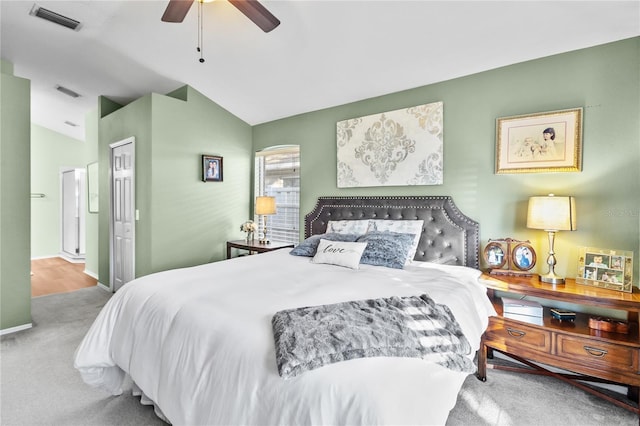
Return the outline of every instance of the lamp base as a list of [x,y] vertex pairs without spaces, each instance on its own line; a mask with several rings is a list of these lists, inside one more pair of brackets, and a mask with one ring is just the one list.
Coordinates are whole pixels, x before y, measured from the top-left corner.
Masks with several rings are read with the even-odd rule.
[[560,284],[563,285],[565,284],[565,279],[556,275],[553,273],[547,273],[549,274],[539,276],[539,281],[556,285]]

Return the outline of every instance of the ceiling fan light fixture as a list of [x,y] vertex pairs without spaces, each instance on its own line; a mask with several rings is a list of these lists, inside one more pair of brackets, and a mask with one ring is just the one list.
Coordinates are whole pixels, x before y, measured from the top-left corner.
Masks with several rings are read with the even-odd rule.
[[[272,14],[261,4],[256,0],[227,0],[242,13],[265,32],[269,32],[276,28],[280,23],[279,19]],[[192,4],[197,1],[201,7],[204,2],[215,0],[170,0],[161,19],[164,22],[169,22],[178,23],[183,21]]]

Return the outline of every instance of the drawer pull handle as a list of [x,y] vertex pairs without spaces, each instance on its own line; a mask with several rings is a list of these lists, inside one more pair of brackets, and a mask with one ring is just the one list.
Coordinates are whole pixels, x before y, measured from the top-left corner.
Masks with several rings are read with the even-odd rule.
[[526,335],[526,332],[525,332],[508,327],[507,330],[508,333],[513,337],[520,338]]
[[604,356],[609,352],[603,349],[600,349],[588,346],[583,346],[585,350],[589,355],[600,358],[604,357]]

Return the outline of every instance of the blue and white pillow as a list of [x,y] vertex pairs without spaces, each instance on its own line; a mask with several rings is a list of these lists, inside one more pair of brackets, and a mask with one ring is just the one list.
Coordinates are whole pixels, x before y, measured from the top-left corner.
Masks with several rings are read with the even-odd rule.
[[319,242],[322,238],[333,241],[338,241],[355,242],[360,235],[351,234],[327,233],[325,234],[320,234],[311,236],[300,243],[293,249],[290,252],[291,255],[313,257],[316,253]]
[[312,259],[312,263],[320,263],[346,267],[353,269],[359,269],[360,260],[367,246],[367,242],[353,242],[333,241],[324,239],[320,239],[316,254]]
[[424,220],[395,220],[374,219],[370,220],[367,232],[377,231],[382,232],[388,231],[389,232],[412,234],[414,237],[410,250],[407,255],[405,263],[409,263],[414,259],[423,229],[424,225]]
[[414,240],[414,234],[371,231],[358,238],[357,242],[366,242],[367,246],[360,260],[360,263],[399,269],[403,268]]
[[361,235],[366,233],[369,226],[369,220],[330,220],[327,224],[326,233],[330,233],[351,234]]

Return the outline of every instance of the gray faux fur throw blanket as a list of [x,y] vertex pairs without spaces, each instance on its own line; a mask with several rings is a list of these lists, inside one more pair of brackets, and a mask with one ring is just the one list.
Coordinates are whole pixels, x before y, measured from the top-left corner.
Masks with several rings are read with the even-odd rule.
[[382,298],[284,310],[276,313],[272,319],[277,365],[280,376],[286,379],[330,363],[365,357],[415,357],[434,362],[453,370],[470,373],[476,371],[473,362],[466,355],[471,354],[471,347],[448,306],[436,304],[427,294],[419,296]]

